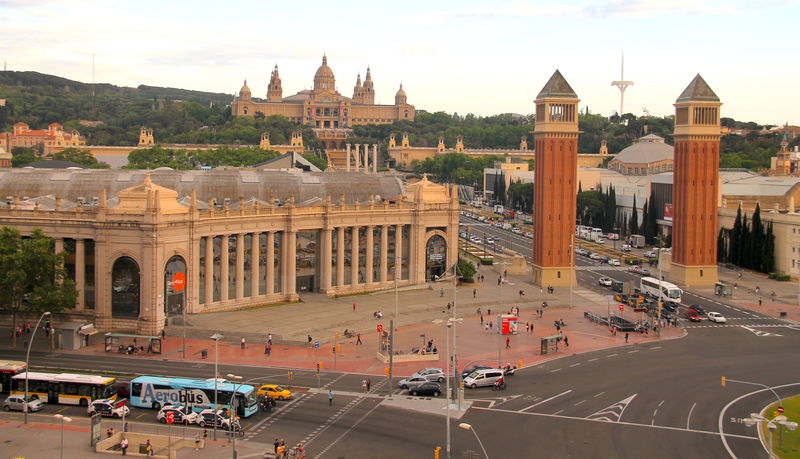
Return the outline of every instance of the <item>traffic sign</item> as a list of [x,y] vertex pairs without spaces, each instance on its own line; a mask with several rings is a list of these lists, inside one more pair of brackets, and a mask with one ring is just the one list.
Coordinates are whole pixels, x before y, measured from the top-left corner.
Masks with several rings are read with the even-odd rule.
[[377,332],[380,333],[383,331],[383,328],[382,324],[378,324],[377,327]]
[[320,340],[319,342],[318,340],[313,342],[313,348],[316,349],[320,348]]
[[777,409],[778,413],[783,413],[784,411],[784,410],[783,406],[778,406]]
[[620,312],[621,311],[624,311],[624,307],[625,308],[623,304],[619,304],[618,308]]
[[174,412],[167,412],[166,415],[166,422],[167,424],[171,424],[174,423]]

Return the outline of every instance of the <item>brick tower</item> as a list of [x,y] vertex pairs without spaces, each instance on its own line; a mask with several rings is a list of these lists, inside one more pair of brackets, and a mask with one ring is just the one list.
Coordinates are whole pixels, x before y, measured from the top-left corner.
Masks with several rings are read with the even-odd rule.
[[564,286],[575,281],[575,272],[572,263],[570,244],[575,231],[577,172],[578,122],[578,97],[557,69],[536,98],[536,118],[534,131],[535,147],[535,172],[533,216],[533,239],[532,282],[541,286]]
[[717,268],[717,212],[719,204],[718,182],[719,178],[720,135],[720,100],[699,74],[698,74],[675,102],[673,203],[674,207],[672,265],[670,279],[681,285],[713,285],[718,281]]

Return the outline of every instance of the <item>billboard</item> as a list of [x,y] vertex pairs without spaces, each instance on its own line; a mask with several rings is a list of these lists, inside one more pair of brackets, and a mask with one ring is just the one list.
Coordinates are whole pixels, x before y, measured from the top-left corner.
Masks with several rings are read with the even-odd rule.
[[668,221],[673,221],[673,204],[669,203],[671,204],[664,204],[663,220]]

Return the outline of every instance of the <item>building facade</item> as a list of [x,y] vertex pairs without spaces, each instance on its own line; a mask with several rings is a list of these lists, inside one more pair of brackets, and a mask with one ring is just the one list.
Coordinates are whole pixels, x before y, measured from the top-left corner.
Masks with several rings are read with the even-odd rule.
[[28,124],[21,122],[14,124],[12,133],[0,133],[0,146],[10,153],[14,147],[35,147],[40,144],[43,148],[42,155],[50,155],[66,148],[82,146],[86,144],[86,139],[76,130],[65,132],[62,125],[58,123],[51,123],[46,130],[31,130]]
[[634,144],[622,150],[609,163],[608,168],[616,171],[624,175],[649,175],[673,171],[674,151],[672,146],[668,145],[662,137],[651,134],[638,138]]
[[230,310],[270,303],[296,301],[301,295],[319,292],[329,296],[372,291],[427,282],[444,273],[457,260],[458,200],[456,190],[424,180],[406,186],[395,177],[369,174],[238,170],[184,171],[161,170],[151,171],[19,169],[0,175],[0,186],[11,199],[0,206],[0,224],[17,228],[24,236],[38,227],[55,240],[56,251],[67,250],[66,265],[80,292],[74,313],[93,319],[97,328],[155,335],[161,330],[168,314]]

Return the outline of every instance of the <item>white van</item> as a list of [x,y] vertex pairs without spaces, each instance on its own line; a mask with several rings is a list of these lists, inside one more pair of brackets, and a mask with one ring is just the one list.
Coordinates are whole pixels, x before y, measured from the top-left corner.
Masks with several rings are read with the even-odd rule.
[[497,380],[503,376],[502,370],[498,369],[481,369],[473,372],[463,380],[465,387],[473,388],[489,386],[493,386]]

